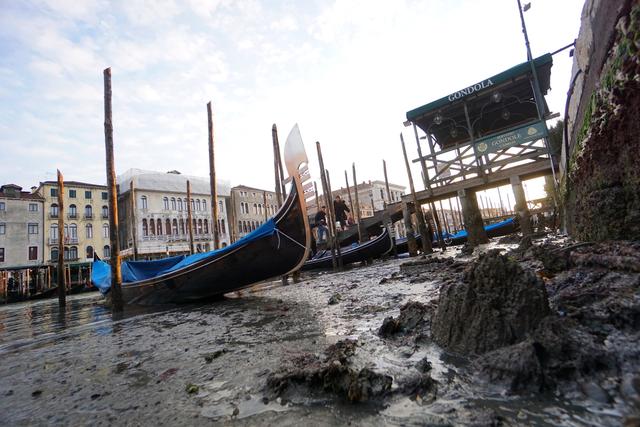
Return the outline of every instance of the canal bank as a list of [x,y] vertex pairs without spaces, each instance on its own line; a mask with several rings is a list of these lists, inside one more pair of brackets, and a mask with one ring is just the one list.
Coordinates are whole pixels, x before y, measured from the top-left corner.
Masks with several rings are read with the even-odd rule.
[[[507,258],[543,282],[550,303],[547,315],[522,336],[467,355],[459,350],[446,350],[447,344],[431,334],[442,289],[473,284],[468,275],[481,263],[457,250],[403,266],[408,260],[390,260],[342,272],[307,275],[298,283],[195,305],[141,308],[115,320],[97,297],[86,295],[74,296],[67,311],[60,316],[54,300],[3,307],[0,313],[1,395],[4,425],[37,424],[160,424],[181,425],[234,423],[240,425],[272,424],[363,425],[437,424],[450,425],[619,425],[633,415],[639,388],[638,347],[638,247],[621,244],[617,254],[599,246],[573,246],[556,239],[521,245],[493,243],[489,246],[511,251]],[[531,348],[546,352],[546,358],[529,354]],[[573,351],[565,360],[558,352]]]

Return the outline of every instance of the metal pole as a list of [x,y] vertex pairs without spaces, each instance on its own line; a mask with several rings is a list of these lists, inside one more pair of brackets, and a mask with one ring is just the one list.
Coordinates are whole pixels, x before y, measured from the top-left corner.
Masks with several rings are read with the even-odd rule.
[[65,268],[64,261],[64,181],[62,173],[57,169],[58,195],[57,193],[58,205],[58,258],[57,273],[58,295],[59,306],[62,308],[66,306],[66,291],[64,269]]
[[425,254],[433,252],[432,247],[432,236],[428,236],[426,228],[425,221],[421,206],[418,203],[412,176],[409,162],[406,151],[403,135],[400,132],[400,138],[406,167],[413,201],[414,205],[414,209],[418,223],[419,232],[421,236],[423,253]]
[[113,142],[112,105],[111,68],[106,68],[103,73],[104,77],[104,103],[105,119],[104,126],[105,132],[106,166],[107,182],[109,202],[110,244],[111,274],[111,288],[112,305],[114,313],[123,311],[123,304],[121,284],[122,283],[118,225],[117,197]]
[[188,216],[187,216],[189,239],[189,248],[190,254],[194,254],[195,250],[194,245],[193,224],[192,220],[191,197],[191,185],[189,180],[187,180],[187,210]]
[[211,102],[207,103],[208,125],[208,135],[209,157],[210,176],[211,198],[211,207],[213,223],[212,225],[214,250],[220,248],[220,242],[218,226],[218,206],[217,187],[215,165],[214,137],[213,132],[212,106]]

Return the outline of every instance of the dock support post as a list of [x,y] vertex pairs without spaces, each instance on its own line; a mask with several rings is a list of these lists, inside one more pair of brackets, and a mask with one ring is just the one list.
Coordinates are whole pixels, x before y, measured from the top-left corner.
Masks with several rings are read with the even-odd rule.
[[214,132],[212,114],[212,102],[207,102],[208,124],[208,139],[209,157],[210,179],[211,196],[212,224],[214,251],[220,248],[220,241],[218,225],[218,205],[217,188],[215,164],[214,137],[213,132]]
[[468,234],[468,243],[473,247],[488,242],[488,238],[484,226],[481,214],[479,209],[475,192],[466,189],[457,191],[462,207],[462,211],[464,219],[464,223]]
[[510,181],[515,199],[515,208],[523,236],[530,236],[532,233],[532,229],[530,219],[530,215],[526,200],[526,198],[520,177],[518,176],[511,176]]
[[412,223],[411,218],[409,211],[407,202],[402,202],[402,207],[403,217],[408,245],[408,252],[411,257],[415,257],[417,254],[417,243],[415,238],[415,234]]
[[59,307],[65,307],[66,303],[66,291],[64,269],[64,181],[62,173],[58,170],[57,172],[58,196],[57,194],[58,202],[58,246],[57,275],[58,295]]
[[137,261],[138,257],[137,244],[137,234],[136,211],[136,200],[133,177],[130,183],[130,194],[131,226],[132,245],[133,253],[133,260]]
[[357,180],[355,163],[352,163],[352,169],[354,188],[354,194],[356,215],[357,227],[359,239],[359,244],[368,239],[368,234],[366,230],[362,226],[361,221],[362,221],[359,201],[358,188],[358,184]]
[[189,248],[190,254],[194,254],[195,250],[194,249],[194,235],[192,213],[191,189],[191,185],[189,180],[187,180],[187,208],[188,218],[187,220],[188,224],[189,244]]

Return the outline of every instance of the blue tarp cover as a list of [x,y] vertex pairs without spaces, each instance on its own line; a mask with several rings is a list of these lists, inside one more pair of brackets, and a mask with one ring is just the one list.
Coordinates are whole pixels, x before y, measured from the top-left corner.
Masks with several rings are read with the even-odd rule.
[[[204,259],[212,258],[233,250],[238,247],[263,237],[273,235],[276,230],[275,220],[270,219],[254,231],[231,245],[212,251],[185,256],[176,256],[150,261],[131,261],[123,262],[121,266],[123,285],[157,277],[185,268]],[[94,261],[92,268],[91,281],[104,295],[108,292],[111,286],[111,272],[110,265],[103,261]]]

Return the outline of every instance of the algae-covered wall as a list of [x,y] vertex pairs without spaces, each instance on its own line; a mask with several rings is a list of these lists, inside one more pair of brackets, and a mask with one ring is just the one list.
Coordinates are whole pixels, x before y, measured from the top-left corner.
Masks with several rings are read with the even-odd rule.
[[640,239],[640,57],[640,0],[587,0],[583,10],[580,34],[576,42],[572,95],[568,104],[567,132],[563,154],[562,195],[567,228],[572,235],[582,240],[626,239]]

